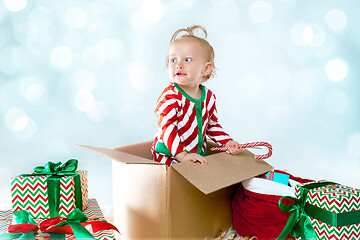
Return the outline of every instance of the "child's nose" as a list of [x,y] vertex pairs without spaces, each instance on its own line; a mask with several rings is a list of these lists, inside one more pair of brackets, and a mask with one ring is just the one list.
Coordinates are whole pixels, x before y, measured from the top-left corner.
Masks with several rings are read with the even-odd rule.
[[182,70],[183,68],[183,66],[181,65],[177,65],[176,69],[178,70]]

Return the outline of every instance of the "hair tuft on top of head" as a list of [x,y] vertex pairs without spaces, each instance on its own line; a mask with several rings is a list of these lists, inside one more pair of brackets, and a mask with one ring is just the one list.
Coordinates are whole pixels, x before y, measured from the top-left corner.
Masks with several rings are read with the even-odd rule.
[[[178,39],[189,37],[191,38],[196,37],[194,38],[201,38],[199,37],[195,36],[195,32],[198,30],[200,30],[203,32],[204,36],[202,39],[206,39],[207,37],[207,32],[204,27],[203,27],[199,25],[193,25],[193,26],[177,30],[173,35],[170,41],[170,45]],[[177,38],[177,36],[180,34],[178,33],[183,33],[181,32],[185,32],[184,34]]]

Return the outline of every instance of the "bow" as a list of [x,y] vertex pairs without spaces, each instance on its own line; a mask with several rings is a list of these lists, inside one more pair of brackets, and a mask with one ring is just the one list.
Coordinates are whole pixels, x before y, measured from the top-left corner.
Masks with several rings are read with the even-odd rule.
[[39,231],[44,232],[48,232],[51,236],[51,238],[61,239],[65,239],[64,234],[74,234],[76,239],[95,239],[89,231],[84,227],[89,225],[92,227],[92,231],[95,232],[107,230],[114,230],[119,232],[117,228],[113,225],[105,221],[92,221],[86,222],[88,219],[86,215],[78,209],[74,209],[66,218],[56,217],[52,218],[42,221],[39,226],[30,216],[30,213],[25,210],[21,210],[14,212],[15,220],[17,224],[10,225],[8,229],[9,233],[0,235],[0,238],[11,239],[35,239],[35,233]]
[[[290,212],[290,216],[283,230],[277,239],[281,240],[286,238],[290,232],[292,237],[300,237],[305,240],[308,239],[318,239],[310,221],[309,217],[305,211],[306,198],[297,199],[297,198],[286,196],[279,199],[279,206],[282,211],[286,212]],[[284,199],[289,199],[294,201],[294,203],[288,205],[281,202]]]
[[63,164],[60,162],[57,163],[49,162],[44,166],[38,166],[34,168],[34,172],[35,174],[48,175],[68,175],[68,173],[74,173],[76,170],[78,166],[78,160],[74,159],[71,159],[69,160]]
[[91,239],[95,239],[89,231],[84,227],[90,225],[91,225],[93,232],[96,232],[106,230],[115,230],[119,232],[117,228],[113,225],[105,221],[94,221],[86,222],[88,219],[85,214],[78,209],[75,209],[65,218],[58,217],[49,219],[42,222],[40,226],[41,231],[68,234],[74,234],[75,238],[84,239],[82,238]]
[[17,224],[9,226],[8,231],[10,233],[0,235],[0,238],[11,239],[16,238],[31,239],[35,239],[34,231],[35,233],[38,229],[38,226],[35,221],[31,217],[28,211],[24,210],[19,210],[21,211],[17,211],[14,213],[15,219],[15,221]]

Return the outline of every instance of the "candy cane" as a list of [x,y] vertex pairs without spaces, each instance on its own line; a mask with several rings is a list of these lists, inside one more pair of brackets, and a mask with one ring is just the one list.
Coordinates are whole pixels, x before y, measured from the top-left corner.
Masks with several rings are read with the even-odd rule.
[[[268,153],[263,155],[255,155],[255,159],[264,159],[269,158],[272,154],[272,147],[269,143],[263,142],[255,142],[251,143],[241,144],[240,143],[239,148],[249,148],[259,146],[264,146],[268,148]],[[226,147],[215,147],[211,148],[211,151],[226,151],[229,149]]]

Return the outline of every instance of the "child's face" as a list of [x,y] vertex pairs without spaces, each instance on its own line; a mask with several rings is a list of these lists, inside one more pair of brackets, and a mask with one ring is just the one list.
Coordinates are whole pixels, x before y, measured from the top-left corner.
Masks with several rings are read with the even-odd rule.
[[203,77],[211,71],[213,64],[206,61],[206,53],[204,47],[197,40],[191,39],[180,39],[175,42],[171,45],[169,50],[168,67],[168,72],[170,77],[172,81],[182,86],[189,86],[198,87],[201,82],[203,81]]

